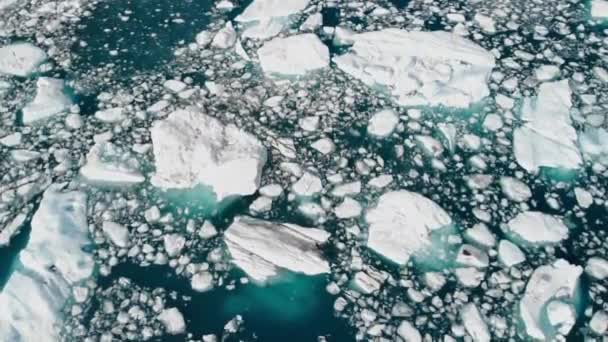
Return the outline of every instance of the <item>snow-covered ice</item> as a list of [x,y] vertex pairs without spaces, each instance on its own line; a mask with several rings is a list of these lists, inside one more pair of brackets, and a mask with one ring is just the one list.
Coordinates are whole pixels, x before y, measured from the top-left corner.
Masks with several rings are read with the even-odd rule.
[[173,307],[173,308],[164,309],[158,316],[158,320],[162,322],[168,334],[175,335],[180,334],[184,332],[186,328],[184,318],[182,314],[178,309]]
[[61,79],[46,77],[40,77],[37,81],[36,85],[37,87],[36,94],[33,100],[26,105],[22,110],[23,118],[23,122],[26,126],[37,121],[49,118],[55,115],[67,112],[73,103],[70,97],[66,94],[64,81]]
[[48,340],[59,340],[58,330],[62,321],[61,310],[71,294],[70,287],[89,277],[93,273],[94,265],[93,257],[82,249],[90,243],[86,214],[86,195],[78,191],[63,192],[58,186],[51,186],[46,191],[38,209],[32,218],[31,225],[32,229],[27,246],[20,252],[15,271],[11,275],[0,295],[0,305],[4,308],[0,313],[0,336],[9,341],[39,341],[41,336]]
[[608,278],[608,260],[598,257],[592,257],[587,260],[587,263],[585,269],[586,273],[596,279],[602,280],[603,279]]
[[478,309],[474,304],[470,303],[463,306],[460,312],[462,320],[466,330],[472,338],[473,342],[487,342],[491,341],[490,333],[486,323],[482,317]]
[[89,181],[116,184],[135,184],[143,182],[145,178],[140,171],[140,167],[139,163],[130,152],[109,142],[97,142],[91,149],[87,155],[87,162],[80,170],[80,174]]
[[261,173],[267,159],[267,150],[257,138],[232,124],[224,125],[219,120],[194,109],[177,110],[164,119],[155,123],[151,130],[156,171],[150,182],[155,186],[166,189],[188,189],[200,184],[211,187],[219,201],[230,196],[241,196],[253,194],[259,186]]
[[448,32],[441,31],[429,32],[407,31],[396,29],[383,29],[385,30],[357,34],[352,37],[354,44],[349,52],[333,58],[337,67],[371,87],[379,88],[391,94],[399,105],[409,106],[426,105],[465,108],[489,95],[489,90],[487,84],[490,73],[495,64],[495,57],[483,48],[463,38]]
[[544,83],[540,85],[537,97],[533,99],[529,98],[524,99],[521,117],[524,124],[514,130],[513,147],[516,160],[521,167],[531,173],[537,173],[541,167],[567,169],[578,169],[582,162],[582,158],[577,146],[577,134],[571,123],[570,110],[572,105],[571,96],[571,90],[567,80]]
[[506,228],[506,233],[527,244],[534,245],[540,245],[553,243],[557,243],[567,238],[569,233],[569,229],[560,218],[551,215],[536,211],[529,211],[519,214],[507,223]]
[[516,178],[504,176],[500,178],[500,183],[501,189],[505,196],[511,200],[517,202],[523,202],[528,200],[532,196],[532,192],[527,184],[521,181]]
[[608,131],[602,128],[587,127],[579,136],[579,140],[580,148],[586,160],[597,162],[605,166],[608,166]]
[[592,0],[591,3],[591,16],[592,18],[603,19],[608,18],[608,1],[604,0]]
[[128,247],[130,240],[130,234],[128,228],[118,223],[110,221],[104,221],[102,225],[102,229],[104,233],[110,240],[114,245],[120,248],[124,248]]
[[11,240],[19,231],[27,219],[27,214],[21,213],[14,217],[11,221],[0,230],[0,248],[3,247],[8,246]]
[[498,255],[499,261],[507,267],[511,267],[515,265],[519,264],[525,261],[526,259],[525,255],[518,246],[507,240],[501,240],[498,246]]
[[0,73],[24,77],[28,76],[36,71],[37,67],[47,59],[46,53],[41,49],[29,43],[15,43],[7,46],[0,47]]
[[397,125],[399,121],[399,116],[392,110],[388,109],[384,109],[374,114],[369,120],[367,128],[367,133],[374,137],[383,138],[389,136],[393,132]]
[[258,39],[266,39],[275,36],[288,26],[289,22],[289,17],[305,9],[311,0],[254,0],[235,20],[243,25],[244,29],[242,33],[243,37]]
[[329,233],[319,229],[302,227],[292,224],[270,222],[249,217],[242,216],[236,218],[224,234],[224,239],[232,257],[232,261],[253,279],[258,282],[264,282],[279,275],[282,268],[294,272],[310,275],[329,273],[329,264],[324,258],[319,248],[329,237]]
[[380,197],[376,206],[367,211],[365,218],[369,226],[368,247],[389,259],[399,264],[405,264],[413,254],[431,246],[430,235],[433,231],[447,226],[452,223],[450,216],[433,201],[417,193],[401,190],[386,193]]
[[308,33],[281,38],[275,38],[265,43],[258,51],[259,60],[264,73],[271,77],[294,77],[303,76],[308,73],[317,70],[328,67],[329,63],[329,50],[320,40],[315,34]]
[[[553,317],[553,322],[560,321],[562,327],[552,326],[550,321],[545,318],[549,315],[548,309],[551,308],[548,304],[554,301],[559,301],[567,305],[572,306],[580,290],[579,283],[579,278],[583,271],[582,267],[570,264],[563,259],[559,259],[552,264],[540,266],[534,271],[527,284],[524,295],[519,304],[519,310],[527,335],[532,338],[542,340],[552,340],[556,333],[555,329],[559,329],[562,334],[570,330],[574,322],[570,317]],[[554,309],[559,309],[559,306],[552,305]],[[560,313],[553,310],[552,315]]]

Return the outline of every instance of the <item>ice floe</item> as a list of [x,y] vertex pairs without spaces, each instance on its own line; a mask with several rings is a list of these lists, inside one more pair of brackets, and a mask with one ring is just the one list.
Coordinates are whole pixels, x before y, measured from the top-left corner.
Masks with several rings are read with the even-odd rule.
[[321,244],[325,243],[329,237],[328,233],[320,229],[306,228],[294,224],[276,223],[242,216],[236,218],[224,234],[225,241],[234,263],[249,275],[254,281],[264,282],[278,276],[282,269],[309,275],[315,275],[329,272],[329,264],[323,257],[319,248]]
[[491,341],[490,333],[486,323],[480,313],[477,307],[473,304],[465,304],[461,310],[461,317],[466,330],[469,334],[474,342],[487,342]]
[[232,124],[224,125],[219,120],[190,107],[190,109],[173,111],[166,119],[156,122],[151,130],[156,171],[150,182],[155,186],[166,189],[189,189],[201,184],[211,187],[219,201],[230,196],[241,196],[253,194],[259,186],[262,169],[267,159],[266,149],[257,138]]
[[23,118],[22,116],[23,124],[28,125],[40,120],[46,119],[58,114],[64,113],[68,111],[73,103],[70,97],[66,94],[64,81],[56,78],[40,77],[37,81],[36,85],[37,87],[36,94],[33,100],[22,109]]
[[358,34],[351,37],[354,43],[350,51],[333,59],[337,67],[371,87],[378,87],[392,95],[398,104],[406,106],[439,105],[462,108],[467,107],[489,95],[488,82],[489,75],[495,64],[495,59],[492,54],[474,43],[451,33],[442,31],[428,32],[408,31],[396,29],[385,29],[383,30]]
[[24,77],[28,76],[36,71],[37,67],[47,59],[46,53],[41,49],[29,43],[17,43],[5,46],[0,48],[0,73]]
[[173,307],[173,308],[164,309],[158,316],[158,320],[162,322],[167,332],[172,335],[182,334],[185,331],[186,327],[184,318],[182,314],[178,309]]
[[62,309],[70,295],[72,286],[88,278],[93,273],[94,263],[92,256],[82,249],[90,244],[86,213],[86,195],[78,191],[63,192],[56,186],[51,186],[45,193],[38,209],[32,218],[31,225],[32,229],[27,246],[19,255],[17,266],[0,294],[0,305],[4,308],[0,314],[0,336],[9,341],[38,341],[42,336],[47,340],[59,340],[59,331],[62,320]]
[[546,244],[557,243],[567,238],[569,234],[569,229],[560,218],[537,211],[530,211],[519,214],[507,223],[506,228],[506,233],[514,237],[514,239],[533,246]]
[[393,132],[397,125],[399,121],[399,116],[392,110],[386,109],[378,112],[373,115],[369,120],[367,128],[368,134],[374,137],[381,138],[387,137]]
[[582,162],[582,158],[577,146],[577,134],[572,125],[570,116],[571,100],[571,90],[567,80],[544,83],[540,85],[537,98],[526,98],[523,104],[521,117],[524,124],[514,130],[513,147],[516,160],[521,167],[532,173],[537,173],[541,167],[567,169],[578,169]]
[[591,17],[594,18],[601,19],[608,18],[608,1],[604,0],[592,0],[591,3]]
[[396,263],[405,264],[413,254],[431,246],[430,235],[433,231],[447,226],[452,223],[450,216],[433,201],[421,195],[409,191],[401,190],[386,193],[380,197],[376,206],[367,211],[365,218],[369,226],[369,234],[367,242],[368,247]]
[[294,77],[303,76],[310,72],[327,67],[329,64],[329,50],[320,40],[315,34],[308,33],[282,38],[275,38],[265,43],[258,51],[259,60],[264,73],[271,77]]
[[289,22],[289,17],[305,9],[311,0],[292,0],[288,1],[280,0],[254,0],[235,20],[243,25],[244,29],[242,33],[243,37],[259,39],[265,39],[275,36],[288,26]]
[[[552,264],[541,266],[534,270],[529,280],[522,298],[519,304],[519,310],[527,335],[533,339],[546,340],[552,340],[557,334],[566,335],[575,323],[575,312],[574,303],[580,290],[579,283],[579,278],[583,271],[582,267],[570,264],[562,258]],[[571,310],[561,310],[565,304]]]
[[138,161],[133,156],[130,152],[109,142],[97,142],[91,149],[87,155],[87,162],[80,170],[80,174],[89,181],[94,182],[117,184],[135,184],[143,182],[145,178],[139,170],[140,166]]

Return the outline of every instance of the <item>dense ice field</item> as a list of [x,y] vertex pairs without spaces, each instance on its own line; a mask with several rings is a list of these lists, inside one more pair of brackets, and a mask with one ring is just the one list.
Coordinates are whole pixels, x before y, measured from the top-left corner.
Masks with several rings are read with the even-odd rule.
[[0,341],[404,341],[608,341],[608,0],[583,0],[342,0],[0,0]]

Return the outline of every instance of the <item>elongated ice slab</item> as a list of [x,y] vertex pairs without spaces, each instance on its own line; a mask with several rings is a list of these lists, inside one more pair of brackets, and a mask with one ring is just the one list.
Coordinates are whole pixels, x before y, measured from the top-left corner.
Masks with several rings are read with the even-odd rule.
[[527,244],[535,246],[560,242],[568,237],[569,229],[560,218],[540,212],[534,211],[530,211],[519,214],[507,223],[507,233],[511,235],[517,240],[523,241]]
[[253,194],[258,189],[262,170],[267,160],[267,151],[257,138],[232,124],[224,125],[217,119],[192,108],[173,112],[165,119],[154,124],[151,130],[155,160],[156,172],[151,180],[153,185],[165,189],[188,189],[200,185],[211,186],[219,201],[230,196],[241,196]]
[[366,220],[369,225],[369,233],[367,245],[376,252],[399,264],[405,264],[413,254],[431,246],[431,239],[430,235],[432,231],[448,226],[452,223],[450,216],[433,201],[417,193],[401,190],[386,193],[379,198],[377,205],[366,212]]
[[87,155],[87,163],[80,170],[81,175],[89,181],[96,182],[119,184],[135,184],[143,182],[145,178],[139,170],[140,166],[138,161],[134,158],[130,152],[109,142],[99,142],[93,146]]
[[41,77],[37,80],[37,90],[34,99],[22,109],[23,119],[23,124],[28,125],[41,120],[46,119],[59,114],[67,112],[72,104],[73,104],[71,99],[65,92],[65,85],[63,80],[55,78]]
[[37,67],[47,59],[46,53],[41,49],[29,43],[14,43],[0,48],[0,73],[24,77],[28,76],[36,71]]
[[329,237],[329,233],[319,229],[301,227],[294,224],[276,223],[243,216],[237,218],[224,234],[225,241],[234,263],[256,281],[263,282],[277,276],[282,269],[304,274],[311,275],[326,273],[330,271],[328,262],[324,259],[319,248],[321,244],[325,243]]
[[329,50],[320,40],[315,34],[303,34],[284,38],[276,38],[265,43],[258,51],[259,60],[264,73],[270,76],[302,76],[310,72],[327,67],[329,64]]
[[608,18],[608,1],[604,0],[592,0],[591,3],[591,17],[595,18],[602,19]]
[[397,29],[384,29],[384,30],[352,35],[354,44],[349,52],[333,58],[337,67],[371,87],[390,93],[398,104],[406,106],[426,105],[465,108],[489,95],[489,90],[487,84],[490,73],[496,62],[492,54],[474,43],[451,33],[442,31],[428,32],[408,31]]
[[32,230],[27,246],[20,254],[15,271],[12,273],[0,295],[0,336],[7,341],[50,341],[59,340],[58,332],[62,320],[60,312],[70,295],[71,286],[84,280],[92,274],[94,266],[93,257],[82,249],[90,243],[86,215],[86,194],[77,191],[63,192],[55,186],[51,186],[45,193],[38,209],[31,221]]

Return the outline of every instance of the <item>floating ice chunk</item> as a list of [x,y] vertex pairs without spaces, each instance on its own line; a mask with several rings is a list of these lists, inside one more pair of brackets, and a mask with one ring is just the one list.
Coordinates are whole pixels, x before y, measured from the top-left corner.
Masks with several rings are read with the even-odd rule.
[[605,166],[608,166],[608,131],[602,128],[594,128],[588,127],[580,134],[579,139],[580,148],[584,155],[586,160],[597,162]]
[[80,172],[88,181],[119,184],[135,184],[143,182],[145,178],[139,170],[140,166],[138,161],[133,157],[131,153],[109,142],[97,142],[91,149],[87,155],[87,164],[81,168]]
[[207,272],[200,272],[195,274],[194,274],[191,280],[191,285],[194,290],[198,292],[207,292],[213,288],[213,277],[211,273]]
[[523,202],[528,200],[532,195],[531,191],[527,184],[515,178],[511,177],[504,176],[500,178],[500,183],[501,189],[503,193],[508,198],[513,201],[518,202]]
[[180,254],[186,243],[186,238],[179,234],[168,234],[163,237],[164,247],[169,257],[176,257]]
[[284,38],[276,38],[265,43],[258,51],[259,60],[264,73],[271,77],[292,76],[302,76],[310,72],[327,67],[329,64],[329,49],[320,40],[315,34],[308,33]]
[[374,137],[381,138],[387,137],[393,132],[397,125],[399,121],[399,116],[394,111],[389,109],[385,109],[378,112],[373,115],[369,120],[367,128],[368,134]]
[[574,188],[575,197],[577,201],[577,202],[582,208],[586,208],[590,207],[593,203],[593,197],[591,193],[584,189],[579,187]]
[[361,205],[355,200],[349,197],[345,197],[343,202],[336,207],[335,210],[336,217],[343,219],[354,218],[360,216],[362,209]]
[[354,45],[348,53],[332,58],[338,68],[358,79],[370,87],[376,87],[391,94],[398,104],[406,106],[423,105],[457,107],[462,108],[467,107],[489,95],[487,83],[491,71],[495,64],[495,57],[483,48],[463,38],[448,32],[439,31],[430,32],[407,31],[396,29],[386,29],[384,30],[353,35]]
[[28,125],[40,120],[46,119],[55,115],[63,113],[69,110],[70,106],[73,104],[71,99],[66,95],[64,81],[60,79],[45,77],[41,77],[36,81],[37,89],[36,94],[32,102],[28,103],[22,110],[24,124]]
[[214,37],[211,43],[211,46],[220,49],[226,49],[231,47],[235,44],[237,39],[237,35],[235,30],[230,22],[228,22],[225,27],[219,30]]
[[322,26],[323,24],[323,15],[320,13],[316,13],[309,16],[300,27],[300,31],[304,31],[309,30],[313,31]]
[[126,117],[125,110],[121,107],[115,107],[107,109],[98,111],[95,113],[95,117],[99,120],[105,123],[117,123],[123,121]]
[[176,308],[169,308],[163,310],[158,316],[158,320],[164,325],[167,332],[172,335],[176,335],[184,333],[186,328],[184,318],[181,312]]
[[249,275],[254,281],[264,282],[279,275],[281,269],[312,275],[320,274],[329,272],[329,263],[325,261],[319,248],[329,237],[328,233],[319,229],[301,227],[293,224],[277,223],[242,216],[236,218],[224,234],[225,241],[234,263]]
[[591,17],[601,19],[608,18],[608,1],[604,0],[592,0],[591,3]]
[[560,70],[558,66],[552,65],[543,65],[535,70],[535,75],[537,80],[541,82],[550,81],[555,79],[559,77],[560,73]]
[[28,76],[36,71],[37,67],[47,59],[46,53],[41,49],[29,43],[14,43],[0,48],[0,73],[24,77]]
[[588,260],[585,268],[585,272],[591,276],[596,279],[602,280],[608,277],[608,260],[597,257],[593,257]]
[[518,246],[507,240],[501,240],[498,247],[498,257],[500,261],[507,267],[511,267],[515,265],[519,264],[525,261],[526,259],[525,255]]
[[21,213],[14,217],[12,221],[5,226],[0,232],[0,248],[3,247],[8,246],[13,236],[17,234],[27,219],[27,214]]
[[432,231],[448,226],[452,223],[450,216],[440,207],[428,198],[412,192],[403,190],[386,193],[380,197],[376,206],[367,211],[365,219],[369,225],[369,234],[367,244],[373,250],[398,264],[406,264],[412,254],[431,246],[430,235]]
[[589,326],[593,332],[599,335],[602,335],[608,332],[608,313],[605,311],[597,311],[592,317],[590,321]]
[[522,110],[522,118],[524,125],[514,130],[513,147],[516,160],[521,167],[532,173],[537,173],[541,167],[569,169],[578,169],[582,162],[580,153],[576,145],[577,133],[571,124],[570,109],[572,105],[571,98],[571,92],[567,79],[558,82],[542,83],[535,99],[525,98]]
[[301,178],[296,182],[292,185],[292,191],[298,196],[303,196],[307,197],[309,196],[313,196],[321,192],[323,188],[321,180],[315,175],[309,172],[305,172]]
[[71,294],[70,287],[88,278],[93,272],[94,262],[90,254],[83,251],[84,247],[90,244],[86,212],[86,194],[77,191],[63,192],[55,185],[47,189],[39,206],[31,221],[32,230],[26,248],[20,253],[16,268],[0,293],[0,304],[3,309],[0,313],[0,335],[4,339],[12,341],[38,341],[42,335],[47,340],[59,340],[59,328],[62,322],[61,311]]
[[422,337],[420,333],[411,323],[407,321],[402,321],[404,322],[401,322],[397,329],[397,335],[407,342],[420,342],[422,341]]
[[292,0],[288,1],[280,0],[254,0],[240,15],[235,18],[235,21],[244,24],[243,36],[249,38],[266,39],[276,35],[289,25],[289,17],[305,9],[311,0]]
[[474,20],[481,29],[486,32],[490,34],[496,33],[496,30],[494,18],[478,13],[474,16]]
[[507,233],[513,235],[516,239],[520,239],[525,243],[535,246],[559,242],[563,240],[567,239],[569,232],[568,228],[561,219],[541,212],[533,211],[530,211],[519,214],[507,223]]
[[355,274],[352,281],[352,286],[358,291],[364,294],[371,294],[376,292],[381,288],[381,283],[377,280],[364,272],[360,271]]
[[[549,314],[548,309],[548,304],[556,299],[568,304],[572,304],[577,296],[577,292],[580,291],[579,284],[579,278],[583,271],[582,267],[569,264],[566,260],[560,259],[549,265],[540,266],[534,271],[526,287],[524,295],[519,304],[520,314],[524,324],[526,333],[532,338],[542,340],[551,340],[556,333],[555,328],[545,317]],[[560,333],[565,334],[570,330],[566,331],[560,328]]]
[[486,225],[482,223],[476,224],[465,232],[465,237],[470,240],[482,246],[489,248],[493,247],[496,243],[496,238]]
[[489,342],[491,339],[491,337],[486,323],[482,317],[477,307],[473,304],[467,304],[462,307],[460,314],[461,317],[466,330],[471,337],[474,342]]
[[224,125],[217,119],[200,112],[195,109],[191,108],[186,110],[178,110],[170,114],[167,119],[155,123],[151,130],[155,160],[156,172],[151,181],[154,186],[166,189],[188,189],[200,184],[210,186],[217,196],[218,201],[230,196],[241,196],[253,194],[259,186],[262,169],[267,159],[267,153],[265,148],[257,138],[232,124]]
[[108,221],[104,221],[102,225],[102,229],[105,234],[110,240],[112,243],[120,248],[124,248],[128,247],[130,238],[129,230],[124,226],[120,224],[114,222]]

